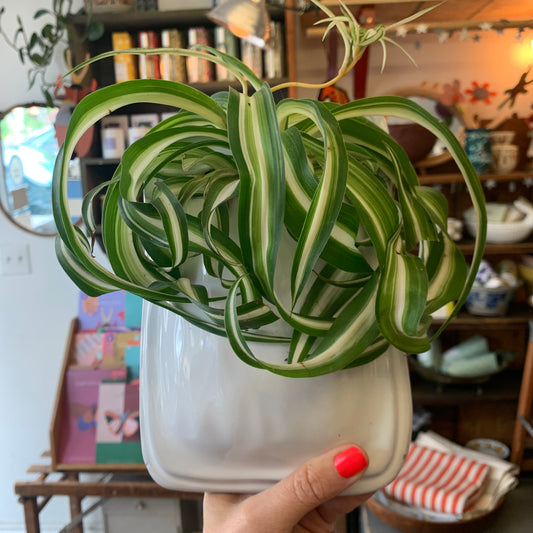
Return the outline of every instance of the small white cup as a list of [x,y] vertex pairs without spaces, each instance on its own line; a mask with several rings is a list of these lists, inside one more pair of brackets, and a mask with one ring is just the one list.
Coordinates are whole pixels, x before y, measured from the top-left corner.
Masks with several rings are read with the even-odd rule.
[[497,173],[504,174],[512,172],[516,168],[518,161],[518,146],[510,144],[504,144],[500,145],[492,145],[492,151],[494,163],[494,168]]
[[501,145],[510,145],[513,141],[515,136],[515,132],[511,130],[498,130],[490,132],[491,142],[492,146]]

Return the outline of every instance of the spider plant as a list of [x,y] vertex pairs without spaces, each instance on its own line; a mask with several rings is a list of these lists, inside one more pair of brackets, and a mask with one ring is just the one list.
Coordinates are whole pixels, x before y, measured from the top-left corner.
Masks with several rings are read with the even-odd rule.
[[[272,94],[281,87],[270,87],[238,60],[207,46],[193,50],[173,49],[170,53],[201,57],[227,67],[242,84],[242,92],[232,88],[210,97],[185,84],[159,80],[136,80],[105,87],[87,96],[75,109],[56,164],[53,188],[53,204],[58,233],[56,248],[60,264],[79,287],[90,296],[123,289],[170,310],[203,329],[227,337],[236,355],[252,366],[293,377],[315,376],[367,363],[393,345],[409,354],[429,349],[431,313],[449,302],[455,302],[450,321],[468,294],[484,250],[486,216],[482,189],[477,175],[456,137],[442,124],[412,101],[399,97],[371,97],[339,105],[304,99],[285,99],[276,104]],[[91,205],[106,190],[101,223],[102,236],[112,272],[93,258],[91,238],[71,222],[67,198],[68,163],[80,135],[100,119],[120,107],[141,102],[173,106],[180,112],[162,122],[126,150],[112,178],[88,193],[83,204],[84,220],[89,236],[97,230]],[[422,186],[404,151],[377,122],[387,116],[404,118],[424,126],[445,144],[460,169],[475,208],[478,232],[470,268],[447,232],[447,202],[437,189]],[[314,1],[327,14],[326,23],[340,32],[347,50],[339,76],[348,72],[367,45],[385,40],[387,28],[362,29],[344,6],[339,17]],[[280,361],[268,362],[261,357],[261,345],[256,343],[280,343]],[[198,285],[190,275],[190,265],[200,262],[214,283]],[[169,53],[168,48],[148,53]]]

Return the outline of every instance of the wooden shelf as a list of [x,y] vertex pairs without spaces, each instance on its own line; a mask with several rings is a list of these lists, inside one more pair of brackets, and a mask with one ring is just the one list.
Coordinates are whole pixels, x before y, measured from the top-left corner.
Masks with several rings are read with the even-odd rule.
[[[432,418],[430,428],[448,438],[463,445],[470,439],[480,437],[494,438],[508,444],[512,450],[512,457],[524,469],[530,468],[530,463],[523,461],[524,443],[523,429],[516,424],[516,412],[521,412],[527,418],[531,411],[531,371],[526,370],[533,360],[533,345],[529,339],[530,325],[533,319],[533,309],[524,302],[526,292],[521,289],[506,315],[497,317],[474,316],[462,310],[447,326],[440,338],[441,348],[445,350],[454,346],[477,334],[485,336],[492,350],[505,350],[519,355],[507,368],[484,383],[458,384],[443,384],[434,382],[420,375],[413,366],[411,375],[413,403],[428,410]],[[520,195],[532,201],[533,188],[527,178],[533,178],[533,169],[503,174],[492,173],[480,175],[487,202],[511,203]],[[439,187],[450,205],[450,216],[461,219],[465,210],[472,206],[462,174],[452,171],[448,173],[419,175],[421,185]],[[533,242],[529,239],[523,242],[503,244],[486,244],[484,251],[486,258],[493,263],[505,258],[518,259],[521,254],[533,254]],[[468,237],[457,243],[459,250],[467,257],[474,253],[474,240]],[[435,319],[433,325],[437,328],[444,323],[444,319]]]
[[[533,241],[523,241],[525,242],[513,243],[491,244],[486,244],[484,254],[487,255],[514,255],[529,254],[533,253]],[[474,240],[465,240],[458,243],[458,247],[461,252],[466,255],[471,255],[474,250]]]
[[[525,303],[517,302],[511,304],[509,311],[506,315],[493,317],[491,316],[476,316],[462,310],[452,321],[447,327],[447,330],[469,327],[476,328],[488,328],[497,326],[502,327],[523,326],[527,325],[529,321],[533,320],[533,309]],[[445,319],[434,319],[433,324],[437,326],[443,324]]]
[[[439,185],[464,182],[463,181],[462,175],[458,173],[447,173],[443,174],[428,174],[419,176],[420,183],[423,185]],[[507,174],[485,174],[478,176],[482,182],[493,180],[500,182],[510,182],[524,179],[529,177],[533,178],[533,170],[529,171],[517,171]]]
[[411,375],[411,381],[413,400],[415,404],[430,406],[454,406],[469,403],[502,402],[517,402],[520,389],[521,371],[506,370],[484,383],[478,384],[463,384],[459,385],[447,384],[441,384],[424,379],[413,371]]
[[[110,472],[114,474],[111,478],[106,476],[97,480],[90,476],[95,471],[82,468],[66,472],[60,469],[56,469],[49,465],[30,465],[27,472],[39,476],[33,480],[17,481],[13,489],[24,509],[24,516],[27,533],[41,533],[40,513],[51,499],[59,497],[68,499],[71,521],[62,531],[72,531],[76,533],[84,533],[84,518],[109,498],[133,498],[140,499],[151,498],[181,499],[180,506],[185,505],[187,509],[191,509],[193,503],[198,510],[197,502],[201,500],[202,494],[194,492],[175,491],[163,488],[151,479],[145,472],[141,475],[129,475],[114,469]],[[97,498],[96,502],[82,507],[85,499],[91,497]]]
[[[199,24],[204,25],[215,26],[206,16],[210,9],[186,9],[184,10],[174,10],[164,11],[154,10],[140,11],[132,10],[119,13],[101,13],[93,14],[92,19],[100,22],[106,27],[106,31],[121,30],[119,31],[137,30],[141,27],[148,29],[159,29],[168,27],[169,25],[180,27],[187,27]],[[269,16],[275,20],[282,20],[285,13],[283,9],[272,6],[268,6]],[[74,15],[70,20],[74,25],[85,25],[89,17],[84,13]]]

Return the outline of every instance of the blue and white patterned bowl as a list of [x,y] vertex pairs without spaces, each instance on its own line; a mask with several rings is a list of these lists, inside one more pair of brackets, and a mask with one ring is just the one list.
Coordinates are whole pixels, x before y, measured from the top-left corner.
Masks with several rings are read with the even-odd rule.
[[512,286],[503,286],[495,288],[489,288],[484,286],[478,285],[473,286],[465,302],[465,307],[470,314],[484,316],[502,316],[506,314],[510,304],[513,299],[519,284]]

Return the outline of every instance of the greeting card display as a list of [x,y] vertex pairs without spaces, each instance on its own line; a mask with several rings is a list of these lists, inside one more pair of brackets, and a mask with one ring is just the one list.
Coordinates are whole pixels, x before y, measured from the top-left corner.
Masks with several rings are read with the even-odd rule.
[[128,329],[139,329],[141,321],[142,303],[142,298],[122,290],[109,293],[96,297],[92,297],[81,292],[79,299],[79,308],[78,312],[79,330],[115,329],[113,330]]
[[104,336],[103,347],[103,365],[108,367],[111,366],[120,366],[125,364],[126,354],[128,347],[133,346],[139,346],[140,342],[140,332],[136,330],[131,331],[111,332],[106,332]]
[[90,464],[95,462],[96,446],[96,432],[99,390],[101,382],[108,380],[126,380],[126,367],[115,369],[70,367],[66,372],[65,381],[65,394],[59,457],[61,462],[67,464]]
[[125,291],[116,291],[96,297],[92,297],[80,292],[78,318],[80,330],[94,330],[102,328],[125,328]]
[[102,382],[99,389],[96,437],[96,463],[125,463],[130,464],[143,462],[140,443],[139,422],[139,384],[132,383]]
[[103,352],[104,334],[100,332],[89,331],[87,332],[76,332],[74,340],[74,364],[80,366],[85,366],[90,367],[95,366],[101,363],[103,358]]

